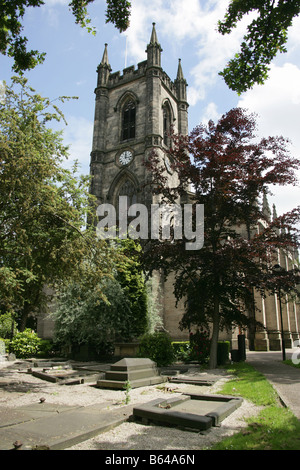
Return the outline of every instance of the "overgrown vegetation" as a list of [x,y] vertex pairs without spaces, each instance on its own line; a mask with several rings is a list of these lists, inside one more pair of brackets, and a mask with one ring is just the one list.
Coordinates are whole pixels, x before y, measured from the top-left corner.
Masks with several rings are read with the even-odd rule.
[[141,338],[139,348],[139,357],[145,357],[149,358],[156,363],[158,367],[170,365],[175,359],[175,356],[173,348],[171,339],[168,334],[162,331],[158,331],[151,334],[146,334]]

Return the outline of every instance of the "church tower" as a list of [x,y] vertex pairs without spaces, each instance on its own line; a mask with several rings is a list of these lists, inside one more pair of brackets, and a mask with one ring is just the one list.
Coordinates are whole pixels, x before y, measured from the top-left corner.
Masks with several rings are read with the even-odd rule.
[[[171,125],[175,133],[188,135],[188,118],[187,85],[182,69],[181,61],[179,58],[177,77],[173,82],[161,67],[162,49],[156,33],[155,22],[153,24],[150,41],[146,48],[146,60],[135,66],[126,67],[122,72],[112,72],[109,62],[108,48],[106,43],[102,59],[97,69],[98,78],[95,93],[95,109],[93,143],[90,165],[91,180],[91,193],[96,196],[99,204],[109,203],[115,207],[118,221],[119,207],[119,196],[126,196],[128,207],[135,203],[144,204],[148,209],[151,203],[156,202],[146,184],[150,174],[144,163],[154,149],[164,163],[166,174],[171,184],[176,184],[166,153],[170,143],[169,132]],[[172,282],[163,283],[158,273],[155,279],[155,294],[159,301],[159,309],[164,326],[174,339],[184,337],[178,328],[183,310],[176,308]]]
[[144,161],[153,149],[157,150],[163,158],[169,143],[168,132],[172,124],[176,133],[188,134],[188,123],[187,84],[182,71],[181,61],[179,60],[177,77],[173,83],[161,66],[161,58],[162,48],[158,41],[154,22],[150,40],[146,49],[147,59],[135,67],[131,66],[124,69],[122,74],[118,72],[112,73],[108,55],[108,48],[106,43],[102,59],[97,69],[98,78],[95,93],[95,109],[93,143],[90,166],[90,172],[92,177],[91,188],[91,193],[97,197],[99,204],[106,203],[113,204],[117,210],[119,197],[127,195],[129,205],[136,202],[148,205],[153,201],[145,185],[147,178],[147,171],[144,165]]

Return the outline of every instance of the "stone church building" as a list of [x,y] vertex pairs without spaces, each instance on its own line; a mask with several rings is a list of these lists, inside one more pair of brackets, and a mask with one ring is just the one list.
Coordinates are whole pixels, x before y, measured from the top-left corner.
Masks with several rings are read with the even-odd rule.
[[[107,46],[105,47],[102,59],[97,69],[97,86],[95,90],[95,105],[94,128],[90,167],[92,178],[91,193],[95,195],[100,204],[107,203],[114,205],[118,213],[119,196],[127,196],[128,204],[139,203],[149,206],[154,202],[153,197],[147,186],[147,170],[143,162],[154,148],[164,162],[170,183],[176,184],[166,157],[166,150],[168,146],[168,132],[172,124],[175,133],[188,135],[188,118],[187,85],[179,58],[177,76],[173,82],[161,66],[162,49],[153,23],[151,38],[146,48],[146,60],[135,66],[126,67],[122,73],[116,72],[112,73]],[[267,328],[256,332],[251,341],[247,332],[248,346],[260,350],[279,350],[281,346],[280,335],[281,326],[279,304],[275,295],[266,299],[256,298],[259,309],[256,313],[256,318]],[[160,285],[160,296],[161,316],[164,327],[170,334],[173,339],[187,339],[188,333],[179,329],[179,324],[183,311],[183,305],[176,307],[171,278],[164,284],[157,275],[157,281]],[[292,347],[293,341],[299,339],[300,315],[299,305],[294,302],[282,303],[283,322],[286,347]],[[294,261],[291,253],[279,254],[278,263],[288,269],[292,267]],[[224,332],[220,333],[220,339],[230,339],[234,349],[239,331],[233,331],[229,334]]]

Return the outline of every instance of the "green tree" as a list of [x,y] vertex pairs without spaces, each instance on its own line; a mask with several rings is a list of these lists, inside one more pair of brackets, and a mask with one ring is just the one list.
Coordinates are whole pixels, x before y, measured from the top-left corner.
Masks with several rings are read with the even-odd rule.
[[146,331],[148,324],[148,294],[145,280],[140,262],[140,258],[142,249],[138,242],[130,239],[116,240],[118,251],[122,255],[117,263],[117,274],[114,276],[119,283],[130,305],[131,319],[130,336],[136,338]]
[[100,282],[95,278],[87,284],[86,280],[91,276],[89,271],[80,279],[71,282],[57,293],[57,307],[53,314],[56,326],[56,340],[61,343],[78,344],[84,343],[96,348],[107,342],[113,342],[117,340],[127,341],[139,337],[147,328],[147,300],[145,283],[138,257],[141,249],[135,241],[129,240],[117,240],[110,245],[112,251],[116,250],[120,256],[116,261],[113,273],[113,277],[104,279]]
[[[1,312],[14,311],[18,315],[20,330],[24,329],[28,315],[39,310],[48,298],[44,289],[45,285],[54,286],[70,278],[80,279],[83,271],[90,273],[86,278],[87,286],[96,276],[99,281],[105,276],[111,275],[114,260],[112,251],[104,241],[97,240],[92,226],[86,228],[86,219],[95,213],[94,202],[88,191],[89,182],[87,177],[75,177],[76,167],[72,170],[63,169],[62,163],[69,153],[63,143],[61,133],[49,129],[48,122],[54,119],[59,120],[63,118],[61,111],[46,98],[43,98],[27,85],[27,80],[14,77],[11,86],[6,89],[5,99],[0,104],[0,301]],[[87,270],[86,259],[93,263],[93,269]]]
[[[14,59],[13,71],[20,73],[32,69],[38,64],[43,62],[45,58],[46,53],[41,53],[37,50],[27,50],[27,45],[28,39],[22,35],[23,28],[22,23],[26,9],[30,7],[39,7],[45,4],[45,0],[0,0],[0,52]],[[120,32],[124,31],[129,27],[129,22],[131,3],[126,0],[106,0],[107,7],[106,14],[106,22],[112,22]],[[91,21],[88,15],[87,6],[95,1],[93,0],[70,0],[69,7],[75,18],[75,22],[95,35],[95,30],[91,25]]]
[[286,45],[288,37],[288,29],[292,24],[294,18],[300,14],[300,0],[231,0],[227,12],[223,21],[219,21],[218,31],[223,35],[231,33],[233,29],[242,18],[252,12],[256,12],[257,16],[250,23],[247,28],[247,34],[244,36],[240,52],[236,54],[234,58],[230,60],[228,64],[220,74],[223,77],[229,88],[239,93],[245,92],[255,84],[263,84],[268,77],[270,68],[270,64],[278,52],[286,52]]

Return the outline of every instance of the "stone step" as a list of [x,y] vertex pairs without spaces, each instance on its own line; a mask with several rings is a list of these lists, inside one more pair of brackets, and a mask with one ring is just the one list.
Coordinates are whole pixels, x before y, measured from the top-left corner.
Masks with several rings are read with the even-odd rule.
[[121,370],[119,371],[135,370],[151,368],[156,370],[156,363],[151,360],[147,358],[124,358],[119,361],[111,366],[111,370]]
[[142,378],[150,377],[154,376],[158,376],[158,374],[157,370],[150,368],[145,369],[131,370],[125,371],[113,370],[105,372],[105,378],[106,380],[125,381],[130,381]]
[[[166,378],[159,376],[152,376],[154,377],[150,377],[142,378],[130,381],[130,384],[131,388],[134,388],[147,386],[154,385],[165,382]],[[107,388],[112,389],[125,390],[126,385],[126,381],[110,380],[102,379],[104,380],[98,380],[96,386],[96,387],[101,388]]]

